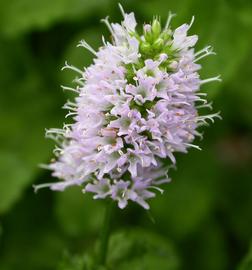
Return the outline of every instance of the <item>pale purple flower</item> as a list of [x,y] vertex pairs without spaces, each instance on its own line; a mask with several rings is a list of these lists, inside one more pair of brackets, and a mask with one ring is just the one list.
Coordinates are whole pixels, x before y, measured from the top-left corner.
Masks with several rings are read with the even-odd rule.
[[203,107],[211,107],[204,98],[205,94],[199,92],[201,84],[220,79],[218,77],[202,80],[198,72],[201,67],[197,62],[202,58],[213,53],[209,46],[198,52],[193,49],[198,39],[197,35],[188,36],[188,32],[192,24],[184,24],[173,31],[170,27],[170,22],[173,15],[169,15],[165,28],[161,29],[160,23],[156,18],[151,24],[144,24],[142,36],[137,33],[134,13],[126,14],[120,6],[124,19],[121,24],[110,24],[107,17],[104,21],[112,35],[112,43],[103,40],[104,45],[96,52],[84,41],[79,44],[95,55],[94,63],[83,71],[67,64],[65,67],[76,71],[79,75],[76,88],[63,87],[78,93],[74,102],[69,101],[64,107],[69,111],[69,115],[73,117],[73,123],[64,126],[62,130],[58,129],[47,130],[47,135],[57,141],[56,160],[46,167],[53,171],[52,175],[60,179],[59,183],[44,184],[35,188],[48,186],[53,190],[63,190],[67,187],[74,185],[81,185],[84,192],[94,193],[94,199],[102,199],[109,198],[116,201],[120,208],[125,208],[130,200],[136,203],[149,210],[147,200],[155,196],[155,190],[162,191],[158,186],[169,181],[163,159],[169,159],[171,163],[176,164],[175,152],[186,152],[189,147],[200,148],[192,143],[196,136],[202,136],[197,129],[220,114],[200,115],[198,110]]

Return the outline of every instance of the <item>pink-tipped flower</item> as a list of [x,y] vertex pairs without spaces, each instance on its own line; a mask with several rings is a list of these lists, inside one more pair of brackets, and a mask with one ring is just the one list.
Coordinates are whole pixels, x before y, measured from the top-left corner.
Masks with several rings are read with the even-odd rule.
[[65,107],[73,117],[73,124],[64,126],[63,130],[53,129],[48,131],[47,135],[54,138],[58,143],[56,154],[57,159],[47,167],[53,171],[52,175],[60,179],[60,182],[41,185],[35,188],[48,186],[53,190],[63,190],[67,187],[74,185],[81,185],[84,192],[90,192],[94,194],[94,199],[110,198],[118,202],[119,208],[125,208],[129,200],[139,204],[146,209],[150,208],[146,200],[155,196],[154,190],[163,191],[157,186],[169,181],[163,160],[168,158],[174,165],[175,161],[174,152],[186,152],[189,147],[199,147],[192,144],[195,137],[201,135],[196,129],[220,114],[200,115],[198,110],[203,107],[211,107],[204,98],[205,94],[199,92],[201,84],[220,79],[218,77],[202,80],[198,72],[201,67],[197,62],[202,58],[213,53],[209,46],[196,53],[193,48],[199,38],[195,35],[188,37],[188,31],[192,24],[184,24],[173,31],[170,27],[170,22],[173,15],[169,15],[166,25],[162,30],[159,19],[154,19],[152,24],[143,25],[143,35],[137,33],[134,13],[126,14],[120,6],[123,14],[123,20],[121,24],[110,24],[108,18],[104,20],[112,35],[112,43],[104,41],[104,45],[96,52],[84,41],[80,42],[79,46],[84,47],[95,55],[94,63],[85,70],[80,70],[67,64],[65,68],[76,70],[80,77],[76,81],[78,85],[74,91],[79,93],[74,102],[68,102]]

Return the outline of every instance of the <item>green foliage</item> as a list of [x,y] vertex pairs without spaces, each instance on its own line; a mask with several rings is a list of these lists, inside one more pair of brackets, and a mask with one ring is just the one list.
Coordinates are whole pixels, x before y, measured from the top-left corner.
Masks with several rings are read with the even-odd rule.
[[81,17],[88,17],[94,13],[103,10],[108,4],[109,0],[98,0],[94,1],[80,0],[56,0],[52,1],[48,0],[38,1],[26,0],[18,1],[13,0],[9,1],[2,1],[1,6],[0,13],[1,17],[0,22],[0,31],[5,35],[10,36],[14,36],[19,35],[34,29],[45,29],[54,24],[61,21],[66,20],[68,21],[71,20],[81,19]]
[[[154,15],[160,15],[163,26],[170,10],[178,15],[172,21],[172,28],[191,20],[192,14],[196,17],[190,33],[199,35],[198,49],[211,44],[218,55],[202,60],[202,79],[221,74],[224,82],[203,87],[214,100],[216,111],[221,110],[222,120],[209,129],[205,129],[204,141],[199,143],[203,151],[190,150],[188,155],[178,155],[177,170],[169,170],[173,181],[165,187],[165,192],[151,201],[151,210],[147,212],[132,204],[124,211],[116,211],[113,225],[115,229],[123,227],[121,232],[113,234],[110,244],[108,262],[109,270],[151,270],[155,269],[166,270],[177,269],[208,270],[251,269],[251,250],[241,262],[252,235],[252,173],[251,169],[252,159],[252,57],[251,53],[252,39],[252,2],[248,0],[215,0],[211,1],[189,0],[174,1],[158,0],[121,1],[126,11],[133,10],[139,21],[151,23]],[[34,1],[30,0],[1,0],[0,5],[0,211],[0,270],[52,270],[93,270],[97,260],[94,251],[100,229],[103,210],[101,201],[96,201],[81,192],[81,188],[72,188],[62,194],[44,190],[35,195],[32,189],[33,184],[55,181],[47,172],[39,168],[38,164],[48,162],[52,156],[53,142],[44,139],[44,128],[59,127],[67,121],[61,108],[67,98],[72,98],[73,94],[61,91],[60,85],[70,86],[75,74],[60,70],[66,60],[81,69],[90,64],[93,56],[82,48],[75,48],[78,42],[83,38],[96,49],[102,44],[101,34],[110,39],[109,32],[99,21],[107,15],[111,15],[111,21],[119,21],[121,17],[116,1],[110,0],[87,1],[77,0]],[[159,27],[154,25],[155,32],[159,32]],[[136,229],[137,225],[145,230]]]
[[112,236],[110,242],[108,254],[108,268],[121,270],[131,269],[134,270],[150,270],[154,269],[158,264],[158,269],[163,270],[174,270],[179,269],[179,262],[177,256],[174,251],[171,244],[168,240],[161,237],[145,230],[141,230],[135,228],[130,231],[120,232]]
[[80,255],[72,255],[68,253],[64,254],[63,260],[59,263],[58,270],[111,270],[124,270],[128,269],[137,270],[153,270],[158,265],[159,270],[175,270],[179,269],[179,261],[173,247],[170,242],[155,234],[146,230],[135,228],[134,229],[115,233],[111,236],[109,245],[107,261],[106,267],[102,267],[96,264],[97,263],[95,253],[92,253]]
[[[181,163],[183,164],[183,169],[175,171],[171,170],[172,176],[174,180],[167,187],[164,194],[152,201],[151,208],[152,214],[156,222],[156,226],[158,226],[162,229],[164,233],[171,233],[178,238],[182,238],[191,233],[195,232],[199,227],[208,217],[214,209],[217,193],[216,187],[219,186],[213,181],[217,181],[218,177],[218,170],[211,169],[215,166],[213,158],[215,158],[206,150],[200,152],[193,150],[187,155],[180,158],[184,159],[178,161],[178,168]],[[194,164],[197,164],[197,168],[192,170]],[[160,207],[160,205],[165,205],[165,207]]]
[[81,191],[79,187],[69,189],[62,193],[58,193],[56,196],[55,209],[55,215],[57,219],[60,226],[65,233],[71,236],[79,236],[83,234],[95,234],[99,229],[100,225],[102,221],[100,213],[102,212],[102,208],[100,202],[92,199],[91,195],[86,194],[84,195]]
[[252,246],[251,246],[249,251],[248,253],[242,262],[239,268],[237,269],[240,270],[251,270],[252,268]]
[[48,141],[45,140],[43,135],[45,127],[56,124],[61,117],[57,109],[57,99],[61,97],[61,92],[51,91],[55,85],[49,85],[44,81],[41,73],[31,55],[26,44],[22,41],[11,43],[3,40],[0,44],[2,56],[2,60],[0,66],[0,73],[5,75],[0,77],[0,85],[1,89],[0,93],[1,113],[0,118],[1,122],[0,143],[1,147],[0,158],[1,165],[0,170],[0,174],[2,179],[0,183],[0,213],[5,212],[19,197],[22,191],[27,184],[32,183],[39,171],[38,164],[46,160],[49,152]]
[[[92,257],[88,255],[74,255],[67,253],[65,253],[63,258],[60,262],[57,268],[57,270],[94,270],[94,261]],[[105,270],[100,267],[96,270]]]

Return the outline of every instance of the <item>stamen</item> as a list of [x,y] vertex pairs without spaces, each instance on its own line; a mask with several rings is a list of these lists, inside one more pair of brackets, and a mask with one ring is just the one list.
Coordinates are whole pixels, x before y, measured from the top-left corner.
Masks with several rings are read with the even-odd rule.
[[208,51],[211,47],[212,46],[207,46],[205,47],[194,54],[194,56],[197,56],[203,53],[204,52]]
[[154,186],[150,186],[150,188],[151,188],[158,191],[162,194],[163,194],[164,190],[158,187]]
[[85,82],[84,84],[85,78],[83,77],[84,78],[79,78],[77,77],[72,81],[80,85],[81,86],[85,86]]
[[171,13],[171,11],[169,11],[168,16],[165,27],[164,29],[167,30],[169,29],[170,23],[173,17],[177,16],[176,15],[175,13]]
[[210,120],[213,124],[214,122],[214,118],[217,118],[222,119],[220,115],[220,112],[218,112],[214,114],[211,114],[203,116],[199,116],[197,117],[197,121],[200,121],[204,123],[209,124],[205,121],[207,120]]
[[184,143],[184,145],[190,147],[200,150],[202,150],[199,146],[192,144],[188,143]]
[[197,96],[207,96],[207,93],[196,93]]
[[66,104],[63,104],[65,105],[61,108],[66,109],[76,112],[78,107],[78,105],[76,103],[69,101],[68,100]]
[[68,87],[61,85],[61,87],[63,90],[64,91],[71,91],[77,93],[79,93],[79,87],[75,88]]
[[108,42],[106,41],[104,36],[102,36],[102,41],[104,46],[107,46]]
[[154,180],[153,182],[158,185],[160,185],[166,183],[170,183],[171,181],[171,179],[169,178],[164,178],[166,179]]
[[39,166],[38,164],[39,168],[51,170],[51,167],[47,164],[39,164]]
[[77,47],[84,47],[85,48],[96,56],[97,56],[97,52],[84,40],[81,40],[79,44],[78,43]]
[[218,76],[210,78],[203,80],[200,81],[200,83],[201,85],[207,83],[214,81],[221,81],[220,75],[218,75]]
[[207,100],[199,98],[195,100],[195,102],[199,102],[198,101],[203,103],[204,105],[207,104]]
[[64,152],[63,149],[62,149],[58,147],[56,147],[53,151],[54,155],[56,156],[60,155]]
[[36,194],[39,189],[50,187],[49,188],[53,185],[55,185],[55,183],[45,183],[47,184],[33,185],[34,191]]
[[[108,18],[110,17],[107,16],[106,18],[101,20],[101,22],[105,23],[105,24],[113,36],[114,32],[112,28],[111,25],[111,23],[110,25]],[[106,45],[106,41],[105,44],[103,45]]]
[[70,112],[64,117],[67,118],[70,116],[77,115],[77,113],[75,112]]
[[197,106],[196,107],[197,109],[204,108],[209,108],[210,110],[214,109],[212,107],[212,102],[209,103]]
[[83,73],[81,70],[73,66],[68,64],[66,60],[65,64],[64,68],[63,66],[61,70],[68,69],[72,70],[82,75]]
[[189,26],[188,30],[189,29],[190,29],[194,22],[195,18],[193,15],[190,23]]
[[123,8],[121,4],[119,2],[118,5],[123,17],[125,17],[125,13]]
[[[195,54],[195,56],[199,55],[201,56],[198,56],[195,60],[194,58],[194,62],[196,62],[203,58],[204,58],[209,55],[216,55],[216,53],[214,52],[212,47],[210,46],[207,47],[201,51]],[[203,55],[200,55],[201,54]]]

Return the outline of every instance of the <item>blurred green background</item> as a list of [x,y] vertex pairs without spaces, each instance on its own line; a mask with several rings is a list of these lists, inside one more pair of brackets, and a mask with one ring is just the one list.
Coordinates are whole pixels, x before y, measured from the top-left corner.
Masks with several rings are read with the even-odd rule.
[[[156,0],[121,1],[126,11],[134,11],[139,23],[149,22],[153,15],[161,15],[164,23],[169,10],[178,14],[172,23],[174,27],[190,21],[193,14],[196,20],[190,32],[200,35],[197,50],[206,45],[212,44],[218,55],[202,60],[202,78],[221,74],[224,82],[205,85],[203,89],[214,102],[214,111],[221,111],[222,119],[204,130],[204,140],[198,142],[203,151],[191,149],[187,155],[177,155],[177,170],[171,170],[172,181],[166,188],[166,192],[151,201],[151,210],[147,212],[139,207],[132,205],[124,211],[117,210],[114,215],[112,243],[109,252],[110,269],[155,270],[232,270],[252,270],[252,251],[250,245],[252,238],[252,0]],[[53,181],[49,172],[39,168],[37,164],[48,162],[52,156],[53,142],[44,139],[44,128],[63,126],[65,112],[61,108],[69,95],[61,90],[60,85],[70,85],[75,76],[71,71],[59,71],[66,61],[79,67],[90,65],[93,57],[81,48],[76,48],[77,42],[84,37],[95,49],[101,45],[101,36],[110,37],[106,28],[99,20],[109,15],[112,21],[120,21],[121,17],[116,0],[0,0],[0,270],[45,270],[50,269],[71,270],[90,269],[84,267],[83,257],[88,261],[88,256],[82,254],[92,252],[100,230],[103,211],[103,201],[94,201],[88,196],[82,194],[79,188],[72,188],[63,193],[44,190],[35,195],[31,185]]]

